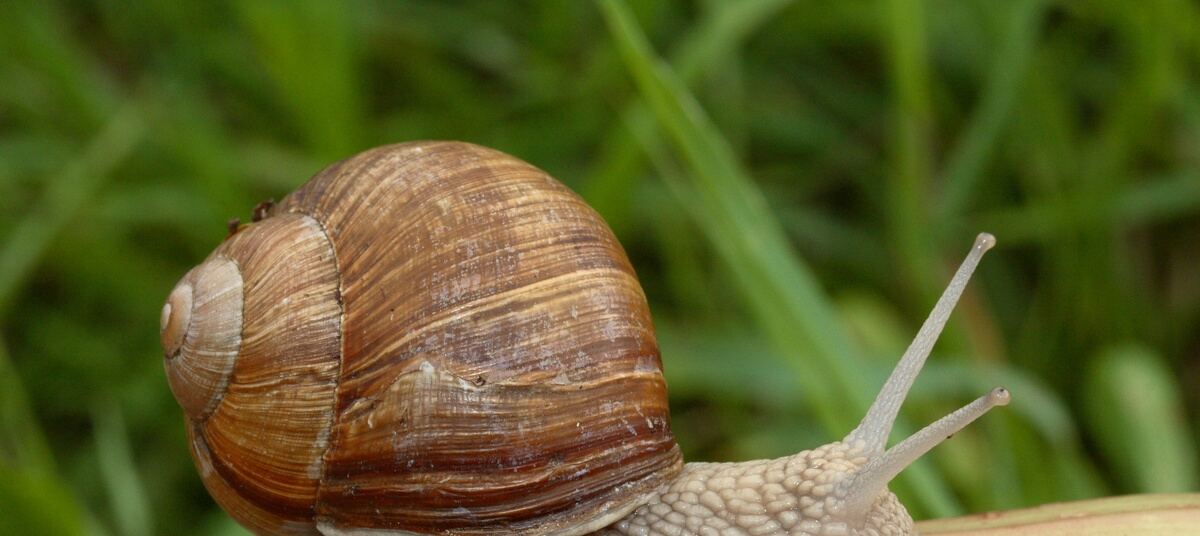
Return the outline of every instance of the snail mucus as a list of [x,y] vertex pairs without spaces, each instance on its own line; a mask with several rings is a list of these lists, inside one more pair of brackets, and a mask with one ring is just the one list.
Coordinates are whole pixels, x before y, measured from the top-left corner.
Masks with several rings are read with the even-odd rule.
[[376,148],[331,165],[277,203],[257,206],[253,223],[234,226],[229,237],[172,289],[160,317],[168,385],[184,412],[191,453],[208,492],[234,519],[258,534],[385,535],[583,534],[680,535],[696,534],[887,535],[914,534],[913,521],[886,486],[905,466],[994,406],[1007,404],[1009,393],[999,387],[892,447],[885,444],[903,400],[980,258],[995,242],[982,233],[860,424],[840,441],[778,459],[731,463],[684,463],[670,427],[665,380],[646,300],[623,249],[599,215],[559,182],[518,158],[462,142],[415,142]]

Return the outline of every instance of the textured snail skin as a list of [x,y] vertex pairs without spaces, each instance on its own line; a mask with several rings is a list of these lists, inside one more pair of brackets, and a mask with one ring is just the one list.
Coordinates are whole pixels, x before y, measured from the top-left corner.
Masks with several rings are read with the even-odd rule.
[[915,534],[912,518],[891,492],[883,492],[865,514],[853,516],[849,519],[839,516],[837,510],[844,498],[838,494],[838,485],[862,467],[867,460],[861,445],[852,446],[842,442],[837,442],[783,458],[735,463],[687,463],[679,478],[657,494],[647,503],[603,532],[603,536],[677,536],[686,534],[737,535],[752,534],[806,536],[831,535],[896,536]]
[[276,205],[255,208],[255,222],[235,229],[207,260],[186,274],[168,297],[160,318],[168,384],[185,412],[192,456],[209,494],[236,520],[258,534],[349,536],[502,534],[682,536],[699,535],[885,536],[915,534],[913,521],[885,485],[909,463],[993,407],[1008,403],[1009,393],[1000,387],[888,449],[884,449],[899,407],[981,256],[995,241],[982,233],[861,424],[843,440],[773,461],[684,464],[670,429],[665,382],[646,300],[624,252],[600,216],[562,185],[531,165],[493,150],[459,142],[417,142],[373,149],[328,167]]

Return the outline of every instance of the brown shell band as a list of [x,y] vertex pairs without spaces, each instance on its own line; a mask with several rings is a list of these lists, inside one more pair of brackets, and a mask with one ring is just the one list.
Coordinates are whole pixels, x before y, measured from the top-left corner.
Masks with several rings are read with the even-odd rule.
[[342,316],[338,273],[332,246],[318,222],[304,215],[286,214],[249,225],[218,248],[214,255],[236,260],[245,281],[245,321],[242,331],[242,344],[225,394],[211,416],[191,429],[194,453],[209,492],[232,516],[256,531],[274,534],[314,533],[313,513],[324,469],[324,454],[328,447],[340,364]]

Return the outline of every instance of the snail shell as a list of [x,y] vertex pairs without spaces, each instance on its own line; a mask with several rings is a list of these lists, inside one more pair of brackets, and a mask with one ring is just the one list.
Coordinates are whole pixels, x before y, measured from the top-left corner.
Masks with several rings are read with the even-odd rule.
[[237,521],[261,534],[312,534],[368,529],[449,534],[580,534],[606,526],[643,503],[646,495],[678,475],[683,461],[671,431],[661,363],[645,298],[622,248],[598,214],[546,173],[500,152],[461,142],[416,142],[373,149],[330,166],[263,214],[266,218],[241,227],[176,285],[163,309],[161,330],[168,381],[187,418],[191,452],[208,491]]

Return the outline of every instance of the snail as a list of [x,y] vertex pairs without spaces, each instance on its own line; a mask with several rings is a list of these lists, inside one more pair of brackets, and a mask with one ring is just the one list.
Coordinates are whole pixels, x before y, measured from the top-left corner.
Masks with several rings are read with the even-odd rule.
[[913,521],[886,485],[906,465],[996,405],[1006,404],[1010,394],[1000,387],[886,450],[885,442],[904,398],[981,256],[995,241],[982,233],[862,421],[841,441],[775,460],[684,464],[670,427],[665,381],[646,299],[619,243],[598,214],[570,190],[530,164],[494,150],[462,142],[414,142],[372,149],[327,167],[278,203],[259,205],[252,223],[231,225],[231,234],[206,260],[185,274],[163,305],[160,328],[167,382],[185,414],[191,455],[209,493],[235,520],[258,534],[386,535],[583,534],[678,535],[701,534],[913,534]]

